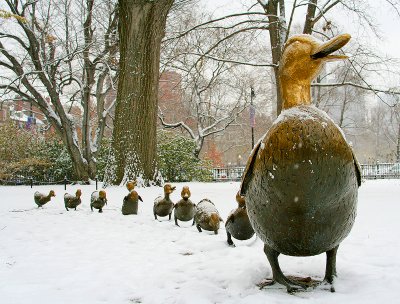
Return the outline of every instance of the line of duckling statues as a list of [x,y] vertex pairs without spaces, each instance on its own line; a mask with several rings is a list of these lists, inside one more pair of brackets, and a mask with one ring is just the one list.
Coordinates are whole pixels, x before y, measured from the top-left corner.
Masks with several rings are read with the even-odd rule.
[[[164,190],[164,197],[160,196],[155,199],[153,209],[153,213],[156,221],[160,217],[167,217],[171,221],[172,212],[174,212],[174,217],[175,225],[179,226],[178,220],[184,222],[193,221],[192,226],[195,225],[199,232],[203,230],[212,231],[217,234],[223,220],[213,202],[208,199],[203,199],[196,205],[190,199],[191,193],[188,186],[184,186],[181,192],[182,199],[175,204],[170,200],[170,195],[177,188],[165,183]],[[227,243],[231,246],[235,246],[232,240],[232,237],[239,240],[247,240],[253,237],[254,231],[250,223],[246,207],[245,200],[238,192],[236,196],[238,207],[229,214],[225,224],[227,236]],[[121,211],[123,215],[137,214],[139,201],[143,202],[142,198],[134,189],[136,185],[136,181],[129,181],[126,186],[130,193],[124,197]],[[97,208],[101,214],[107,202],[105,190],[101,190],[92,192],[90,206],[92,211]],[[65,193],[64,198],[64,202],[66,210],[75,209],[81,204],[81,197],[82,193],[79,188],[74,195]],[[51,190],[48,195],[35,191],[34,198],[35,203],[40,207],[49,202],[55,196],[55,192]]]

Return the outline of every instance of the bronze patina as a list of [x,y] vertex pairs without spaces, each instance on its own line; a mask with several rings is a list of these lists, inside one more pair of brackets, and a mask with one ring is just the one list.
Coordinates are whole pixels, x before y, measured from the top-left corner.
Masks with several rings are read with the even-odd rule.
[[280,82],[283,101],[283,111],[254,149],[248,161],[241,185],[241,194],[245,196],[249,218],[256,233],[264,243],[264,251],[272,268],[273,276],[271,283],[277,282],[286,286],[289,293],[301,287],[307,287],[303,282],[290,279],[283,274],[279,266],[278,257],[280,253],[291,256],[311,256],[326,252],[327,256],[326,271],[324,281],[329,284],[334,292],[333,280],[336,275],[336,255],[339,244],[349,233],[355,221],[358,189],[361,183],[360,170],[351,148],[346,141],[340,128],[322,111],[311,105],[311,97],[310,90],[311,82],[317,75],[325,62],[347,58],[346,56],[330,54],[346,44],[350,39],[350,35],[343,34],[323,43],[308,35],[297,35],[290,38],[286,43],[280,64]]
[[179,202],[175,204],[174,209],[174,215],[175,225],[179,226],[178,221],[183,221],[185,222],[193,220],[192,225],[194,225],[195,224],[194,217],[196,210],[196,205],[189,199],[191,195],[191,194],[190,190],[188,186],[184,186],[181,192],[181,196],[182,198]]
[[176,189],[176,187],[169,184],[165,184],[164,187],[164,198],[160,197],[157,197],[154,202],[153,211],[155,219],[157,220],[157,216],[163,217],[168,216],[168,220],[172,219],[171,218],[172,211],[174,207],[174,203],[171,201],[170,196],[172,192]]
[[255,233],[252,227],[248,216],[247,211],[245,200],[238,191],[236,196],[236,200],[238,204],[237,209],[231,211],[225,223],[225,225],[227,236],[227,243],[231,246],[235,246],[232,240],[232,237],[239,240],[247,240],[251,238]]

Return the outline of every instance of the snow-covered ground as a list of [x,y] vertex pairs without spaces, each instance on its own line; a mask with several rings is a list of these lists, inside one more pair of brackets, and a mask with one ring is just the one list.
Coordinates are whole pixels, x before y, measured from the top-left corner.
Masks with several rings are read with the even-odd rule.
[[[123,197],[128,191],[123,187],[107,188],[108,205],[102,214],[90,211],[89,202],[94,186],[81,186],[84,201],[77,211],[65,211],[63,202],[64,186],[20,187],[0,187],[0,303],[49,303],[53,304],[66,303],[234,303],[397,303],[400,274],[400,181],[396,180],[366,181],[360,189],[358,214],[354,228],[339,249],[337,261],[338,275],[335,294],[318,288],[290,295],[279,285],[261,290],[255,285],[272,274],[260,240],[235,241],[237,248],[227,247],[224,226],[218,235],[208,232],[199,233],[196,228],[184,223],[181,228],[165,218],[155,222],[152,212],[153,199],[162,193],[162,188],[137,189],[145,202],[139,204],[139,215],[123,216],[120,211]],[[192,193],[192,201],[196,203],[206,197],[214,201],[224,220],[236,205],[235,198],[239,183],[188,183]],[[319,280],[324,276],[325,254],[317,256],[304,258],[280,256],[282,270],[289,275],[310,276]],[[32,197],[35,191],[46,192],[53,188],[57,196],[42,209],[37,209]],[[170,197],[176,202],[179,198],[183,184],[176,184],[177,189]],[[78,186],[67,186],[68,193],[74,193]]]

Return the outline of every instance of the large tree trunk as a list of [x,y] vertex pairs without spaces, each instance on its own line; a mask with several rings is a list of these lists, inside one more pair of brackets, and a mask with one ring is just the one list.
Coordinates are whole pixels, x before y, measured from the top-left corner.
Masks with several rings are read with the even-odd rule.
[[136,0],[119,0],[120,69],[112,145],[113,154],[106,178],[106,183],[120,184],[129,179],[137,179],[143,186],[159,182],[156,159],[156,134],[157,100],[161,41],[164,35],[167,15],[174,0],[160,0],[156,1]]

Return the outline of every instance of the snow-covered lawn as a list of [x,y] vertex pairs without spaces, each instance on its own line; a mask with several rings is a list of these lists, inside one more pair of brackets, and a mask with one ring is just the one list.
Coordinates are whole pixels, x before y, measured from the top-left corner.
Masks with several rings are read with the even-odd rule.
[[[81,186],[83,194],[83,204],[75,211],[65,211],[63,202],[64,186],[20,187],[0,187],[0,303],[49,303],[53,304],[68,303],[242,303],[399,303],[398,296],[400,276],[400,181],[396,180],[365,181],[360,189],[357,220],[352,232],[339,249],[337,262],[338,274],[335,294],[319,288],[289,295],[281,285],[259,290],[256,284],[272,274],[260,240],[235,241],[237,248],[227,247],[224,226],[218,235],[208,232],[200,233],[188,223],[183,223],[181,228],[165,218],[155,222],[152,212],[153,199],[162,193],[162,188],[137,189],[144,201],[139,206],[139,215],[123,216],[120,211],[123,196],[128,192],[124,187],[107,188],[108,205],[102,214],[90,211],[89,202],[94,186]],[[223,218],[236,206],[235,197],[239,183],[188,183],[192,193],[192,201],[196,203],[201,199],[207,197],[215,203]],[[324,274],[325,254],[313,257],[300,258],[280,256],[281,267],[286,274],[305,276],[321,279]],[[33,193],[37,191],[46,192],[53,188],[57,196],[41,210],[33,203]],[[177,190],[171,195],[174,202],[179,199],[183,184],[176,184]],[[68,193],[74,193],[78,186],[67,186]]]

